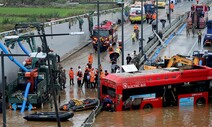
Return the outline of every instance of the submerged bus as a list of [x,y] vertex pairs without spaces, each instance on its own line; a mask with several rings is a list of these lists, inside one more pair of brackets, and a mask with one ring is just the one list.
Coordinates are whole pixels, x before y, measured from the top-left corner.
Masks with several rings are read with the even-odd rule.
[[118,111],[137,109],[155,108],[167,106],[184,106],[191,105],[191,106],[203,104],[207,104],[209,100],[209,95],[211,94],[210,90],[212,85],[212,68],[204,66],[187,66],[179,68],[167,68],[151,70],[144,70],[140,72],[132,73],[119,73],[111,74],[101,79],[100,92],[101,99],[104,99],[108,94],[113,101],[115,106],[115,110]]

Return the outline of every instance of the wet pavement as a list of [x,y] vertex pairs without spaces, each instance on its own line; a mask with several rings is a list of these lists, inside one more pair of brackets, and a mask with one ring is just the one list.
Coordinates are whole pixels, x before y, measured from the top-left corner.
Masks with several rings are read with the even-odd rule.
[[[188,127],[193,126],[211,126],[212,124],[210,120],[212,111],[211,104],[199,107],[175,107],[161,108],[149,110],[140,110],[117,112],[101,112],[96,119],[93,127],[138,127],[142,126],[151,127],[157,126],[158,127],[184,126]],[[66,71],[67,77],[66,89],[61,91],[61,102],[58,106],[68,102],[71,98],[82,99],[89,97],[92,98],[97,98],[97,89],[87,89],[83,86],[82,88],[78,88],[76,84],[76,77],[75,80],[75,85],[73,86],[69,85],[68,72],[70,67],[74,67],[74,72],[76,73],[77,66],[81,65],[83,72],[86,65],[89,53],[94,53],[94,62],[93,67],[97,69],[97,53],[93,50],[92,45],[88,45],[88,46],[82,49],[78,52],[72,55],[62,62],[62,65]],[[18,111],[11,111],[7,110],[7,123],[8,127],[35,127],[40,126],[49,127],[53,127],[57,126],[57,122],[33,122],[25,121],[22,117],[35,111],[27,111],[22,114]],[[175,37],[170,44],[171,47],[167,47],[162,51],[165,53],[160,55],[171,55],[177,52],[187,54],[191,48],[193,42],[196,42],[197,37],[191,38],[185,38],[184,31]],[[139,43],[132,44],[130,36],[133,30],[133,25],[128,23],[124,26],[125,53],[124,51],[125,56],[130,53],[134,50],[138,51]],[[62,127],[79,127],[90,113],[90,111],[84,111],[80,112],[75,112],[74,117],[70,119],[66,122],[62,122]],[[176,16],[183,13],[182,12],[190,9],[191,2],[185,2],[176,4],[176,13],[173,15]],[[104,70],[110,70],[110,63],[109,56],[107,52],[103,52],[101,55],[101,63]],[[144,23],[144,38],[145,39],[144,46],[147,39],[152,33],[151,29],[151,25]],[[51,110],[50,105],[46,104],[43,108],[36,111],[54,111],[54,108]],[[158,13],[163,15],[159,15],[159,19],[162,18],[166,18],[165,9],[160,9]],[[121,38],[121,27],[118,32],[119,38]],[[118,64],[121,65],[121,57],[119,57]],[[175,49],[180,49],[179,51],[175,51]],[[184,49],[185,45],[187,48]],[[2,113],[0,117],[2,118]]]

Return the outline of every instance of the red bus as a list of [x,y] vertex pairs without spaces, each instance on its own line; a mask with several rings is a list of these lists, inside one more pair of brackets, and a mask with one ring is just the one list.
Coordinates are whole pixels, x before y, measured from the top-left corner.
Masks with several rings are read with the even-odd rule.
[[207,104],[209,100],[210,91],[212,84],[212,68],[204,66],[193,66],[188,66],[176,68],[167,68],[151,70],[142,70],[141,72],[131,73],[117,73],[111,74],[101,79],[100,94],[102,101],[108,94],[113,101],[115,105],[115,110],[118,111],[126,110],[152,108],[156,108],[166,106],[183,106],[188,105]]

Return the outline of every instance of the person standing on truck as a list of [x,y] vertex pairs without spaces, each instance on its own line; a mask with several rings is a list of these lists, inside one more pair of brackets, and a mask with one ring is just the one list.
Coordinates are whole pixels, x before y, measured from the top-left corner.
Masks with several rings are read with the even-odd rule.
[[132,58],[129,53],[128,56],[126,58],[127,64],[131,64],[130,63],[132,59]]
[[198,43],[200,46],[201,43],[202,33],[200,29],[197,34],[198,34]]

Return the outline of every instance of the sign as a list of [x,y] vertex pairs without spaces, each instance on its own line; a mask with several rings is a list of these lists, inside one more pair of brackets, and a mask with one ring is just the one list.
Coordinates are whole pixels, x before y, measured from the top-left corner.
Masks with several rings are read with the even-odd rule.
[[134,64],[130,64],[132,65],[123,65],[122,67],[125,73],[126,72],[137,72],[138,70]]
[[179,101],[179,106],[193,106],[194,104],[194,97],[188,97],[186,98],[180,98]]
[[151,93],[149,94],[134,95],[129,97],[133,99],[131,100],[133,100],[137,98],[143,98],[143,100],[148,99],[152,99],[156,98],[156,93]]

